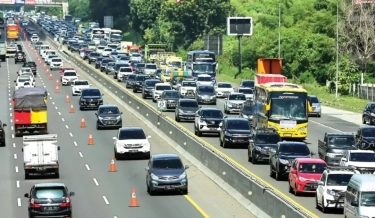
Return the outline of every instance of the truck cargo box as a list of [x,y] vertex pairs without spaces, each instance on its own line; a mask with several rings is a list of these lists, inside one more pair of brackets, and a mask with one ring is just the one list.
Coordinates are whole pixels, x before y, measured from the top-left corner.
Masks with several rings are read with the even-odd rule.
[[282,74],[282,59],[278,58],[259,58],[257,62],[257,74]]
[[262,84],[272,82],[277,82],[286,83],[287,81],[287,77],[284,76],[279,74],[256,74],[256,77],[255,84]]
[[173,73],[173,77],[187,77],[191,76],[191,73],[187,71],[174,71]]

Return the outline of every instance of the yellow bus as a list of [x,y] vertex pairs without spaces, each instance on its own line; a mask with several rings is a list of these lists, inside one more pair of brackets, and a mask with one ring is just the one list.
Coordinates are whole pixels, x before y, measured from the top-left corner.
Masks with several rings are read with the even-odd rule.
[[305,89],[298,85],[290,83],[266,83],[256,85],[254,91],[254,103],[253,128],[273,128],[277,130],[283,140],[284,139],[304,140],[307,136],[308,132],[308,111],[312,110],[308,102],[308,95]]

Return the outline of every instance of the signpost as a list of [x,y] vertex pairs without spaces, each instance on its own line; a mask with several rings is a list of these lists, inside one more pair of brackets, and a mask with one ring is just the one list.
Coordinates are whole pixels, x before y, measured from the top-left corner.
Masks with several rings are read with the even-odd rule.
[[113,16],[104,16],[104,27],[107,28],[113,28]]
[[161,111],[165,111],[167,109],[166,104],[167,102],[163,100],[160,100],[156,103],[158,103],[157,106],[158,106],[158,110]]

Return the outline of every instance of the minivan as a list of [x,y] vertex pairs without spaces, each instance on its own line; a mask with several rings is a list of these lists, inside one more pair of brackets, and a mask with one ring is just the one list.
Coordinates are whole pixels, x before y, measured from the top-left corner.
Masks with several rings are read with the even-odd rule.
[[321,102],[316,96],[312,95],[308,95],[308,101],[310,106],[312,107],[312,111],[309,111],[309,116],[314,116],[321,117]]

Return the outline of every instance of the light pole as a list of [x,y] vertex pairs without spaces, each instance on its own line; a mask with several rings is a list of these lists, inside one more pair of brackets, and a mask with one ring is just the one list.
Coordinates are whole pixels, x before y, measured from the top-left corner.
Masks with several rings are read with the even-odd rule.
[[339,0],[337,0],[336,17],[336,80],[335,91],[335,95],[336,101],[338,98],[338,85],[339,67],[339,41],[338,43],[339,37],[339,4]]
[[279,0],[278,8],[279,6],[278,13],[278,26],[279,24],[278,31],[278,58],[282,57],[281,56],[281,0]]

